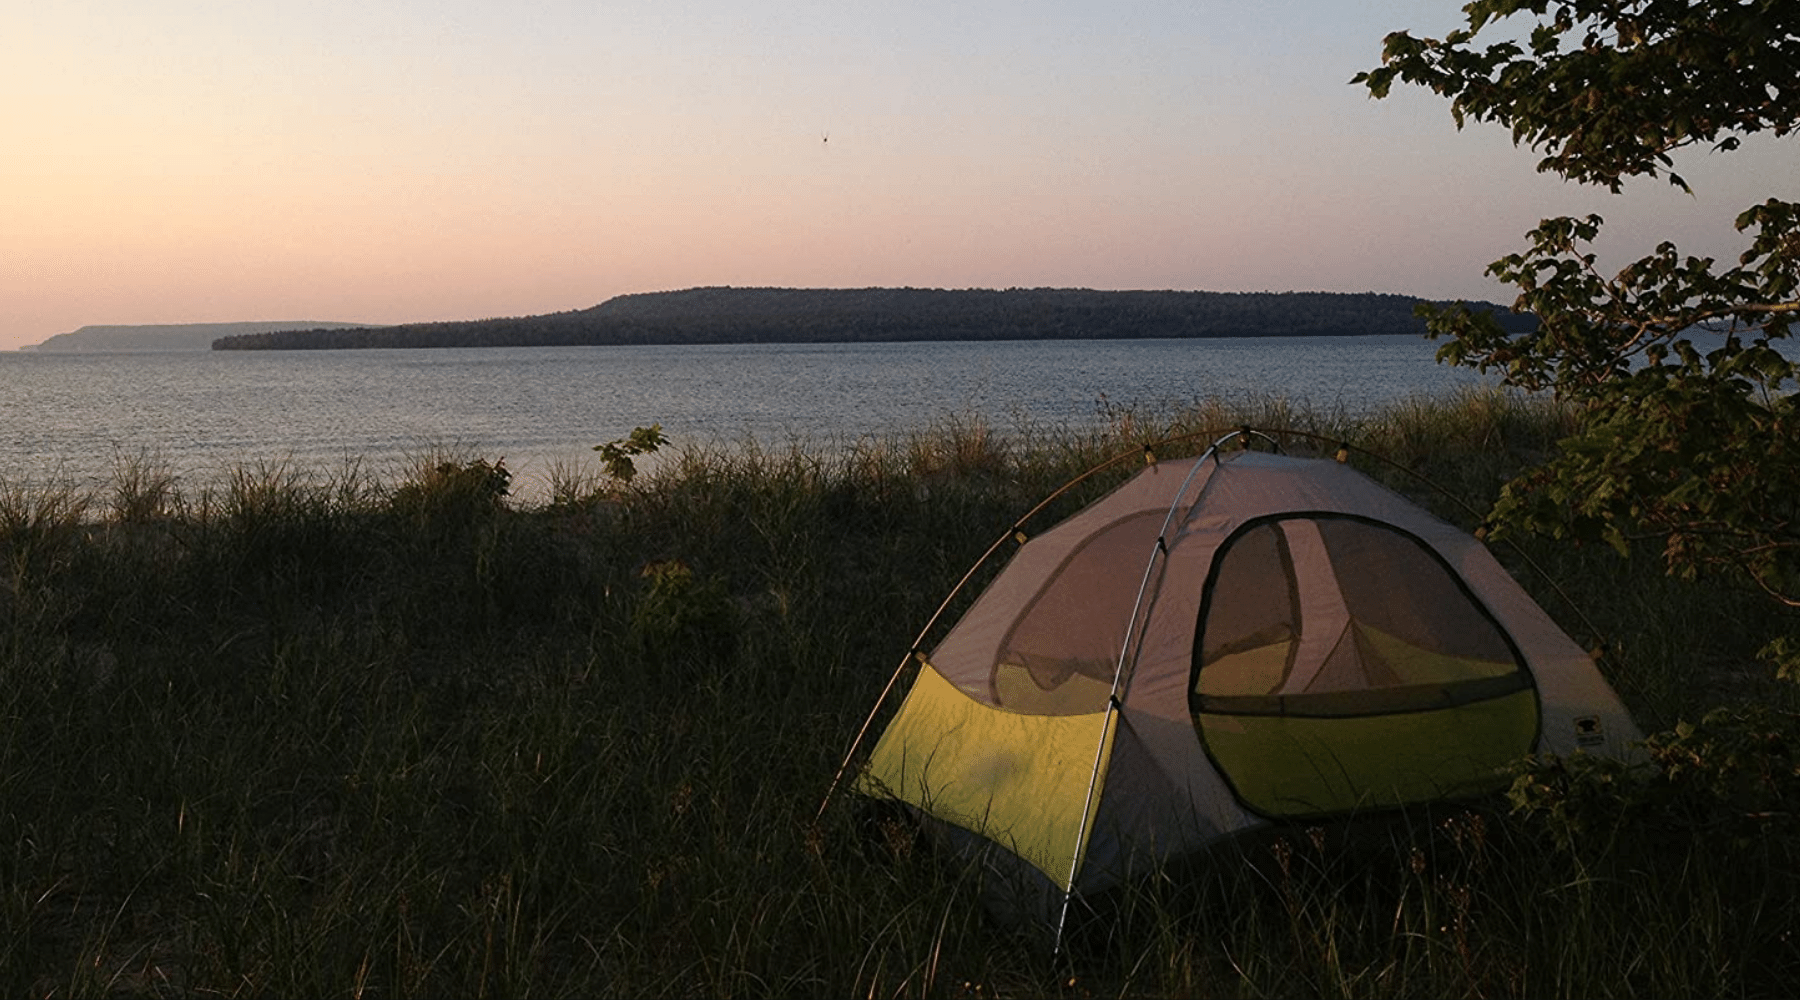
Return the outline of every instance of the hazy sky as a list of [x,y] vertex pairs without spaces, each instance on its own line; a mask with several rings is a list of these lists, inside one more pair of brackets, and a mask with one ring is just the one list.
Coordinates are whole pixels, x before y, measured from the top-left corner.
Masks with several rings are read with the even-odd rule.
[[1694,153],[1680,164],[1696,197],[1646,180],[1619,198],[1534,173],[1535,156],[1492,125],[1457,132],[1442,101],[1410,88],[1377,103],[1346,81],[1378,63],[1382,35],[1400,27],[1437,36],[1460,22],[1459,2],[1018,2],[466,2],[451,0],[9,3],[0,36],[0,350],[87,325],[289,319],[401,322],[585,309],[615,294],[709,285],[1149,288],[1368,291],[1511,300],[1481,272],[1544,215],[1597,211],[1609,219],[1607,252],[1637,257],[1666,235],[1689,251],[1735,255],[1734,215],[1770,194],[1800,199],[1794,144],[1752,143],[1736,155]]

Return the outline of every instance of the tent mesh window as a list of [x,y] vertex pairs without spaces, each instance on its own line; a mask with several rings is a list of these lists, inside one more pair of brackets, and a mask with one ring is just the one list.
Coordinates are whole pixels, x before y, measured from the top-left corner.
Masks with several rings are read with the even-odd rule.
[[1418,801],[1497,787],[1499,767],[1531,750],[1537,735],[1537,698],[1517,648],[1438,554],[1416,537],[1380,522],[1342,515],[1312,514],[1249,521],[1221,545],[1205,587],[1196,636],[1190,706],[1206,750],[1246,805],[1273,816],[1313,815]]
[[990,677],[995,704],[1012,711],[1041,715],[1087,714],[1105,709],[1141,581],[1144,564],[1153,551],[1165,517],[1154,510],[1124,518],[1098,531],[1073,550],[1048,578],[998,646]]

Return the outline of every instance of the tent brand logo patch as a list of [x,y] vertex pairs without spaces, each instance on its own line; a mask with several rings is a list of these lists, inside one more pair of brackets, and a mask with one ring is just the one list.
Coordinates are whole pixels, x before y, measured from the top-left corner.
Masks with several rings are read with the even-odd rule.
[[1585,716],[1574,719],[1577,746],[1584,747],[1595,746],[1603,744],[1605,740],[1601,719],[1597,716]]

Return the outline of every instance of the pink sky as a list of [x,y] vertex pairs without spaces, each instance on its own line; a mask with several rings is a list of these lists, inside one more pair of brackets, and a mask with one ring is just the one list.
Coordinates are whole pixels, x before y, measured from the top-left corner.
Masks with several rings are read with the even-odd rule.
[[1543,215],[1598,211],[1610,221],[1604,251],[1621,261],[1671,237],[1686,251],[1732,257],[1741,246],[1729,223],[1742,208],[1771,195],[1800,198],[1792,146],[1755,141],[1737,155],[1691,154],[1680,165],[1696,196],[1644,181],[1619,198],[1534,173],[1535,156],[1490,126],[1457,132],[1442,101],[1412,90],[1376,103],[1346,81],[1378,61],[1382,35],[1399,28],[1440,35],[1460,20],[1457,2],[819,4],[356,2],[241,4],[25,4],[0,35],[0,350],[31,344],[84,325],[304,319],[383,323],[537,313],[588,307],[616,294],[709,285],[1149,288],[1366,291],[1511,300],[1481,273]]

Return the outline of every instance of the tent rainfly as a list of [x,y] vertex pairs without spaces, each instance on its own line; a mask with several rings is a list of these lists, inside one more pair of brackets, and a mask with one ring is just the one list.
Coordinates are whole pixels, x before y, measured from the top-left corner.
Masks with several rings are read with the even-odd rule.
[[1641,735],[1589,656],[1514,582],[1481,542],[1340,462],[1247,450],[1224,454],[1217,443],[1200,458],[1155,462],[1104,497],[1025,544],[923,662],[916,680],[855,780],[857,791],[909,804],[966,844],[1005,847],[1002,859],[1025,874],[1059,936],[1071,895],[1105,889],[1142,869],[1270,821],[1329,817],[1493,792],[1505,785],[1502,766],[1529,753],[1626,755]]

